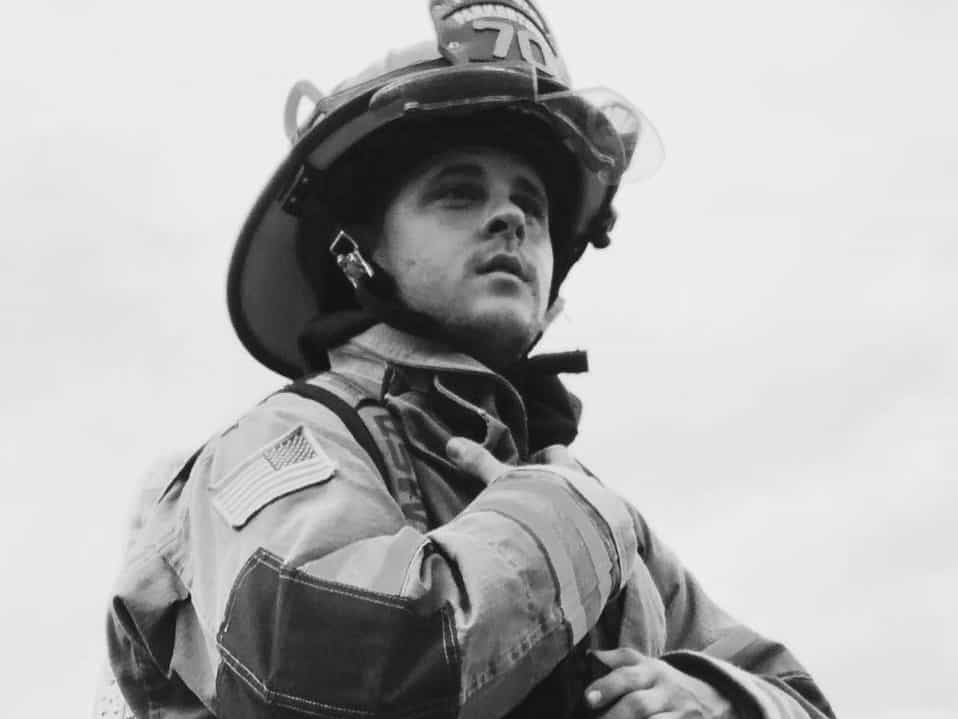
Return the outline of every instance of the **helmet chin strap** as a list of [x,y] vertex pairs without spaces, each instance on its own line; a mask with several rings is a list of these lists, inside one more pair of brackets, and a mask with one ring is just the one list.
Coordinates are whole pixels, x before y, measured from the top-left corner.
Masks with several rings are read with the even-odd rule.
[[[440,323],[431,317],[408,307],[400,299],[395,281],[389,273],[373,259],[364,255],[360,245],[347,230],[341,229],[330,246],[330,250],[343,273],[353,286],[356,298],[361,307],[378,320],[403,331],[426,337],[445,336]],[[355,230],[353,234],[360,235]]]
[[[408,333],[429,338],[441,338],[454,349],[463,349],[434,318],[411,309],[399,299],[395,281],[384,268],[362,254],[359,243],[343,230],[330,246],[337,263],[354,287],[356,297],[362,309],[329,314],[318,318],[306,328],[300,338],[301,347],[318,368],[326,357],[326,349],[344,342],[378,322],[382,322]],[[529,354],[541,338],[545,330],[563,310],[564,302],[557,297],[548,309],[542,329],[516,359],[494,369],[510,382],[522,398],[527,418],[527,444],[531,455],[546,447],[557,444],[568,445],[576,438],[581,407],[578,400],[566,390],[557,375],[567,373],[580,373],[588,370],[587,354],[581,351],[544,354],[529,358]]]
[[[406,305],[399,296],[396,283],[392,276],[372,258],[364,255],[359,242],[348,231],[342,228],[330,246],[330,250],[342,272],[354,287],[356,299],[362,308],[377,320],[408,333],[432,339],[440,338],[455,349],[471,354],[468,349],[464,349],[446,330],[441,323],[428,314],[413,309]],[[548,308],[542,328],[515,360],[504,363],[496,363],[498,370],[524,361],[541,339],[546,329],[564,309],[564,301],[557,297]]]

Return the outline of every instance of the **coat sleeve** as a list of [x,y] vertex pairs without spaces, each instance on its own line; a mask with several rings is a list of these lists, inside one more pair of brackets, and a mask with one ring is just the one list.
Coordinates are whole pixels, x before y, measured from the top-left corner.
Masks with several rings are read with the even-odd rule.
[[621,594],[623,642],[632,645],[641,640],[637,632],[647,636],[648,617],[655,614],[649,609],[650,581],[655,584],[655,594],[661,599],[660,614],[664,622],[664,644],[651,650],[673,666],[712,685],[732,701],[742,718],[779,719],[822,719],[835,716],[832,709],[813,679],[785,646],[764,637],[732,618],[709,598],[695,578],[681,563],[673,552],[651,531],[643,518],[631,508],[638,529],[640,562],[634,568],[626,590]]
[[[488,487],[453,521],[424,535],[409,527],[370,460],[334,414],[319,404],[291,395],[276,395],[208,445],[194,465],[188,481],[168,492],[158,514],[173,517],[163,539],[145,547],[115,595],[113,629],[148,647],[138,657],[167,657],[163,671],[192,687],[215,680],[211,703],[217,715],[240,719],[257,717],[502,716],[513,706],[592,628],[609,599],[619,591],[637,558],[635,520],[624,503],[586,475],[553,467],[531,466],[514,469]],[[167,610],[160,633],[155,617],[143,616],[140,588],[157,582],[137,575],[137,569],[173,569],[179,613],[190,621],[171,621]],[[205,656],[213,666],[197,666],[197,657]]]

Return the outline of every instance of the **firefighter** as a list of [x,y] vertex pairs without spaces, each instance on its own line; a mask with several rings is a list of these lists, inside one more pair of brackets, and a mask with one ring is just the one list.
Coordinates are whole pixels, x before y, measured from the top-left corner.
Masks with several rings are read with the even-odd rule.
[[[484,717],[517,716],[822,717],[831,711],[810,676],[783,646],[760,636],[718,608],[634,508],[584,469],[568,448],[577,433],[579,405],[556,375],[584,369],[581,354],[529,356],[560,307],[561,283],[589,246],[605,247],[616,216],[611,201],[627,172],[650,173],[661,159],[660,144],[650,124],[626,99],[609,90],[574,91],[552,33],[532,0],[485,3],[432,0],[436,41],[398,51],[324,96],[307,83],[295,86],[287,104],[286,129],[294,145],[252,210],[234,251],[228,282],[229,309],[240,340],[255,358],[292,381],[207,442],[175,472],[146,513],[116,587],[107,626],[112,670],[134,714],[153,717]],[[315,105],[300,122],[306,99]]]

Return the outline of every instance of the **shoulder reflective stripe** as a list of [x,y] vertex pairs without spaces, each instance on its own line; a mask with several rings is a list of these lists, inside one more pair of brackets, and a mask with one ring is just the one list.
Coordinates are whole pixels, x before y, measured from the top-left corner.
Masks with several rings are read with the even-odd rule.
[[415,601],[323,580],[287,566],[277,557],[261,549],[252,556],[233,587],[217,642],[224,663],[216,680],[221,717],[378,716],[410,716],[453,719],[458,713],[460,692],[460,658],[451,606],[427,613],[418,612]]

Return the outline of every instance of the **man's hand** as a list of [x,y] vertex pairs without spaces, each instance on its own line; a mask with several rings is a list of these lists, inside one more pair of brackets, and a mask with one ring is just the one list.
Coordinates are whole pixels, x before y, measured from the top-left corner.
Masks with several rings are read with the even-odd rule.
[[446,453],[450,460],[460,470],[489,484],[490,484],[512,468],[499,461],[487,450],[477,443],[462,437],[454,437],[446,443]]
[[[497,460],[490,452],[480,445],[464,437],[454,437],[447,442],[446,451],[449,458],[459,469],[489,484],[513,468]],[[532,459],[538,464],[558,466],[578,472],[583,471],[568,448],[562,445],[554,445],[539,451]]]
[[654,717],[673,719],[734,719],[735,715],[731,703],[710,685],[678,670],[663,661],[645,656],[632,649],[622,648],[614,650],[594,652],[594,656],[612,669],[610,673],[586,687],[586,702],[602,719],[643,719]]

